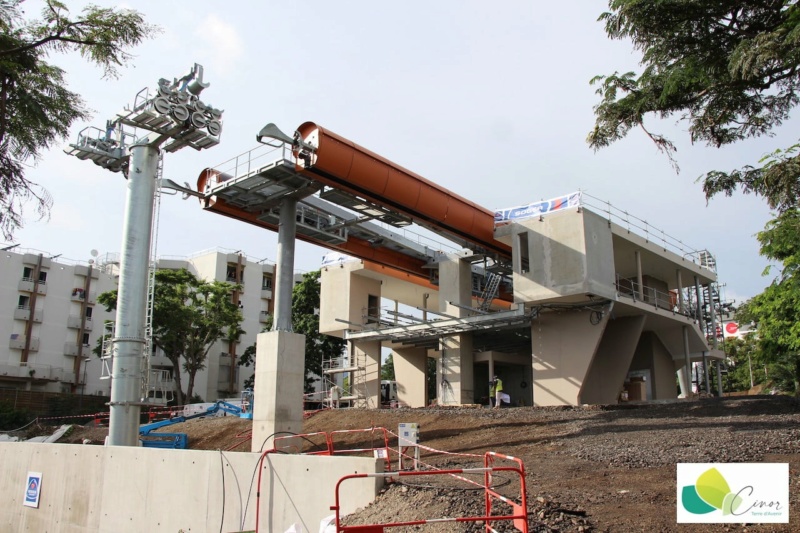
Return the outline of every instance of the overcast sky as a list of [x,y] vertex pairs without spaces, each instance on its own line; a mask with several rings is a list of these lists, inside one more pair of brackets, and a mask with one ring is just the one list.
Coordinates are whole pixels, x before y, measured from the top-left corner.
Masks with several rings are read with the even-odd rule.
[[[690,144],[685,123],[651,121],[650,130],[668,134],[678,147],[679,175],[641,132],[595,154],[584,141],[594,122],[592,107],[599,101],[588,81],[595,75],[638,69],[638,58],[628,42],[609,42],[597,18],[606,4],[598,1],[542,2],[523,1],[481,2],[460,0],[431,2],[319,1],[298,2],[197,0],[188,2],[138,0],[129,4],[163,29],[160,35],[134,50],[135,59],[117,80],[102,80],[102,72],[74,56],[54,56],[51,61],[65,68],[70,89],[83,95],[95,117],[91,123],[75,125],[70,143],[85,125],[102,126],[147,86],[155,87],[159,78],[179,77],[196,62],[202,64],[210,87],[201,94],[202,101],[224,110],[222,143],[202,152],[186,149],[165,156],[164,177],[194,185],[200,171],[255,147],[255,134],[270,121],[290,133],[309,119],[489,209],[508,207],[582,190],[643,219],[695,249],[709,249],[716,257],[726,296],[738,300],[758,294],[770,280],[760,276],[765,264],[754,237],[771,215],[763,200],[750,196],[719,197],[707,205],[697,178],[706,171],[753,164],[774,146],[788,146],[797,140],[797,122],[786,124],[774,139],[758,139],[719,150]],[[32,208],[14,242],[73,259],[90,259],[90,249],[114,253],[120,249],[125,188],[124,177],[60,152],[65,145],[48,152],[26,176],[50,190],[55,202],[50,221],[34,221]],[[158,254],[184,256],[214,246],[245,251],[250,257],[276,259],[276,234],[201,211],[196,201],[166,195],[162,202]],[[296,268],[307,271],[317,269],[325,250],[299,242]],[[38,11],[38,1],[25,2],[28,12]],[[94,1],[112,7],[116,2]]]

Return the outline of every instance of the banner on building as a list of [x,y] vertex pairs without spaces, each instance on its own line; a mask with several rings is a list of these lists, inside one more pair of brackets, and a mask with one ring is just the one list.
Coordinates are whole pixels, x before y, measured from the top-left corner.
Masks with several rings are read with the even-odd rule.
[[581,195],[580,191],[548,200],[536,202],[525,205],[496,210],[494,214],[494,219],[495,227],[502,226],[517,221],[550,213],[572,207],[576,207],[580,205]]
[[358,259],[340,252],[329,252],[323,256],[322,261],[321,267],[326,267],[352,261],[358,261]]

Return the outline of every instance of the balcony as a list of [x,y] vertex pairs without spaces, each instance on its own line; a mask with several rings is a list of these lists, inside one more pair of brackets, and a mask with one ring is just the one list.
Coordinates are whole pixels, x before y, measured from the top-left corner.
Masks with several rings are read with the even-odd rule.
[[63,381],[68,377],[72,379],[74,374],[61,368],[45,365],[17,362],[8,362],[6,363],[0,363],[0,377],[15,378],[31,378],[35,380]]
[[76,343],[65,343],[64,346],[64,355],[69,356],[77,356],[78,354],[79,349],[79,345]]
[[76,302],[83,302],[85,299],[88,304],[95,304],[96,299],[96,295],[93,291],[88,295],[88,299],[83,288],[77,287],[79,288],[73,288],[71,292],[71,301]]
[[[18,306],[14,313],[14,319],[26,321],[30,320],[31,316],[31,312],[29,306]],[[37,323],[41,323],[43,319],[43,310],[40,309],[33,312],[33,321]]]
[[[80,329],[82,319],[81,315],[69,315],[67,322],[67,327],[75,329]],[[86,317],[84,324],[83,331],[92,331],[93,325],[91,317]]]
[[261,298],[264,299],[270,300],[273,298],[273,294],[272,287],[266,288],[268,287],[262,287],[261,292]]
[[259,315],[259,321],[262,323],[268,323],[271,317],[270,313],[267,311],[261,311]]
[[[23,277],[18,284],[18,290],[24,292],[33,292],[34,288],[34,278]],[[40,281],[37,286],[37,293],[44,295],[46,294],[47,290],[46,282]]]
[[[25,335],[17,334],[11,334],[9,342],[9,348],[14,349],[19,349],[21,350],[25,348],[26,339]],[[30,351],[38,351],[39,347],[39,337],[31,337],[29,348]]]

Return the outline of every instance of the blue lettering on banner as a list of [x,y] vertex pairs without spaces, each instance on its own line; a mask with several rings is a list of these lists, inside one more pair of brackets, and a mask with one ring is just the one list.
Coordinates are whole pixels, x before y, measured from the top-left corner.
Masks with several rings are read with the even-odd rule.
[[580,206],[581,192],[576,192],[549,200],[537,202],[521,206],[497,210],[495,211],[494,216],[495,226],[499,226],[507,224],[513,221],[521,220],[557,211],[571,207],[575,207]]

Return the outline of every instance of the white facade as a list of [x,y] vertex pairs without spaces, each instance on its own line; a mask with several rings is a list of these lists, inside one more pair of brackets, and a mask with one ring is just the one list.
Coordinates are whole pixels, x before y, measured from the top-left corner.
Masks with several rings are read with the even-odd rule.
[[[0,251],[0,314],[0,338],[5,339],[0,347],[0,387],[54,392],[79,393],[109,396],[111,380],[101,379],[102,363],[92,352],[103,332],[103,322],[115,320],[115,314],[96,302],[97,295],[118,288],[118,268],[110,255],[98,264],[82,264],[56,258],[45,252],[20,250]],[[244,380],[252,376],[254,370],[236,364],[246,348],[254,343],[272,312],[274,265],[251,260],[243,254],[212,250],[184,258],[159,258],[158,267],[173,269],[185,268],[202,280],[239,282],[243,289],[231,295],[240,303],[243,315],[242,329],[246,332],[238,343],[217,342],[209,352],[206,368],[196,374],[194,391],[206,401],[238,396]],[[151,368],[167,370],[169,380],[163,384],[167,391],[175,389],[171,380],[172,364],[161,352],[151,357]],[[182,385],[186,388],[188,376],[182,375]]]
[[116,276],[107,274],[88,262],[83,264],[61,260],[46,252],[13,249],[0,252],[0,336],[0,387],[51,392],[66,392],[105,395],[109,395],[110,381],[100,379],[102,362],[91,352],[102,333],[104,321],[114,317],[95,301],[98,294],[117,288]]
[[[244,381],[254,375],[253,367],[240,367],[237,363],[246,348],[255,343],[256,335],[262,331],[273,309],[273,294],[274,264],[251,260],[240,252],[232,253],[222,250],[208,250],[185,258],[163,257],[158,260],[158,269],[186,269],[198,278],[208,281],[224,281],[241,284],[242,290],[234,292],[232,296],[241,306],[243,317],[241,326],[245,333],[238,342],[231,345],[226,341],[217,342],[209,351],[205,369],[198,372],[195,378],[194,392],[205,401],[214,401],[221,398],[236,397],[242,390]],[[172,371],[172,363],[161,353],[156,353],[151,362],[151,367]],[[182,383],[185,390],[188,380],[188,376],[182,375]]]

